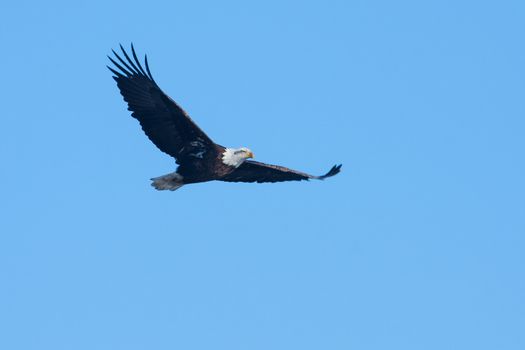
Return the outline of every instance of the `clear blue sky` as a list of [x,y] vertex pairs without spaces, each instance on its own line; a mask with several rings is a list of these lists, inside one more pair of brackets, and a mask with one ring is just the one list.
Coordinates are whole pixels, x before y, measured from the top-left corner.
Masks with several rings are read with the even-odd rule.
[[[13,1],[0,4],[2,126],[0,130],[0,348],[12,350],[273,349],[525,349],[525,4],[521,1],[384,1],[305,2],[133,1],[107,3],[100,1]],[[106,66],[109,50],[133,41],[139,53],[149,55],[151,69],[161,87],[185,108],[206,132],[221,145],[250,147],[259,159],[320,175],[336,163],[343,163],[342,174],[323,182],[260,185],[213,182],[185,187],[177,192],[156,192],[148,179],[174,170],[175,163],[150,143],[128,111]]]

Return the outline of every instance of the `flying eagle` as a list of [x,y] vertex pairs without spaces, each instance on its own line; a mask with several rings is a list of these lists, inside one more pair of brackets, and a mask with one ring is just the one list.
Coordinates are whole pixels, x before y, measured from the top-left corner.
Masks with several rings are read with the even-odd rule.
[[163,152],[175,158],[178,167],[175,172],[151,179],[153,187],[159,190],[175,190],[186,184],[196,183],[217,180],[229,182],[255,182],[260,183],[269,182],[296,181],[314,179],[322,180],[340,173],[341,165],[335,165],[325,175],[315,176],[280,166],[247,160],[254,157],[252,151],[246,147],[236,148],[223,147],[215,143],[203,132],[180,106],[161,90],[153,78],[148,65],[147,55],[144,60],[145,70],[137,57],[133,45],[131,45],[132,59],[120,44],[124,59],[113,50],[112,51],[118,61],[108,56],[109,60],[114,64],[113,68],[108,66],[133,117],[137,119],[148,138]]

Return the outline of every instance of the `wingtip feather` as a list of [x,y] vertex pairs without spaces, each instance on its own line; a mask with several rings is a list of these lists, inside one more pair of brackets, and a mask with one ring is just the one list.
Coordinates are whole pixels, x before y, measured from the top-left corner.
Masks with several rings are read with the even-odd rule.
[[337,164],[333,166],[326,174],[319,177],[320,180],[323,180],[329,177],[331,177],[336,175],[339,173],[342,166],[342,164],[337,165]]
[[111,66],[106,65],[107,68],[114,74],[115,74],[116,77],[114,78],[123,77],[123,75],[119,72],[110,67]]
[[142,66],[137,56],[136,52],[134,48],[133,43],[131,43],[131,45],[132,55],[135,61],[135,62],[140,70],[140,71],[144,76],[148,76],[147,75]]
[[147,55],[145,55],[145,62],[146,70],[150,79],[154,82],[155,82],[154,78],[153,78],[149,67]]

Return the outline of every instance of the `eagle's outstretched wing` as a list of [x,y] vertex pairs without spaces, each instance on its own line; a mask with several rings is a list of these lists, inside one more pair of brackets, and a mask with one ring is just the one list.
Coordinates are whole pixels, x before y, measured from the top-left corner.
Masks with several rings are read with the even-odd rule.
[[221,181],[234,182],[255,182],[259,183],[270,182],[295,181],[315,179],[323,180],[324,179],[338,174],[342,165],[335,165],[325,175],[319,176],[315,176],[290,169],[285,167],[247,160],[235,170],[226,176],[220,179]]
[[138,120],[149,139],[162,151],[177,159],[178,163],[185,157],[194,155],[201,156],[204,152],[216,150],[214,143],[193,121],[181,107],[161,90],[154,80],[150,72],[146,55],[145,59],[145,71],[138,59],[132,44],[131,46],[133,61],[121,45],[120,47],[125,58],[124,61],[113,49],[112,51],[119,62],[108,56],[117,69],[107,66],[111,71],[123,97],[128,104],[128,110],[132,111],[132,116]]

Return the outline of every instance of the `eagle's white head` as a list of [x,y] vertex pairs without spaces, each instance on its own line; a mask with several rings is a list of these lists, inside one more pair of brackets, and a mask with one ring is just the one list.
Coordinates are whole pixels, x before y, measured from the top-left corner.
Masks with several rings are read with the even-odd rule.
[[236,167],[240,166],[246,159],[250,158],[254,158],[254,155],[251,150],[245,147],[239,148],[228,148],[224,151],[222,156],[222,160],[224,164]]

